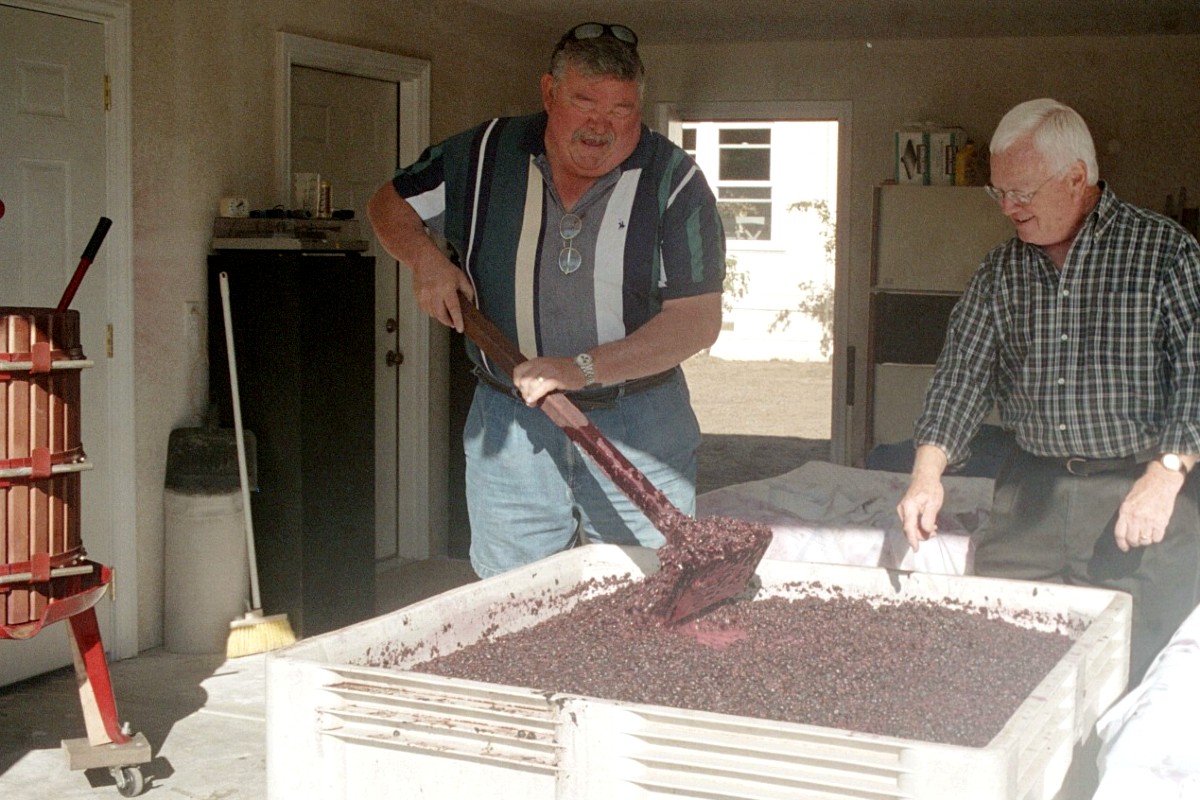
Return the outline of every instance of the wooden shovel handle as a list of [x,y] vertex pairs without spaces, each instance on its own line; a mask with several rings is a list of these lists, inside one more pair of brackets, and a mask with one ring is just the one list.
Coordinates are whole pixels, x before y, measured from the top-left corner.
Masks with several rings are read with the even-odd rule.
[[[771,539],[770,529],[766,525],[748,526],[757,529],[757,533],[732,535],[733,531],[747,528],[749,523],[741,523],[713,547],[711,540],[705,550],[697,550],[690,533],[698,523],[685,515],[593,425],[568,396],[558,391],[541,398],[540,407],[547,415],[649,519],[665,536],[669,545],[676,545],[668,553],[667,560],[656,577],[659,582],[658,595],[649,613],[672,625],[744,591]],[[465,334],[511,378],[514,367],[527,359],[511,341],[468,300],[460,298]]]
[[528,359],[519,350],[472,302],[460,296],[460,306],[463,318],[464,334],[475,343],[488,358],[493,361],[511,378],[515,367]]
[[[685,515],[593,425],[583,412],[562,392],[554,392],[542,398],[540,405],[543,412],[574,441],[650,520],[652,524],[669,537],[671,531]],[[494,362],[511,378],[515,366],[528,360],[512,342],[468,300],[460,298],[465,335],[473,341],[490,360]]]
[[[527,359],[507,336],[478,309],[471,302],[460,297],[465,335],[472,340],[489,359],[502,369],[511,380],[515,366],[529,359]],[[579,429],[591,424],[583,413],[566,395],[555,393],[544,397],[541,406],[544,412],[560,427],[570,433],[570,429]]]

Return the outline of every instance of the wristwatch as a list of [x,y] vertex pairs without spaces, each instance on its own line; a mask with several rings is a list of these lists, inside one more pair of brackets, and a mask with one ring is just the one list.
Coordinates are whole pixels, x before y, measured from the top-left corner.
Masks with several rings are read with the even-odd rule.
[[1178,472],[1186,477],[1188,473],[1188,468],[1179,455],[1172,453],[1163,453],[1158,456],[1157,460],[1160,464],[1168,469]]
[[591,388],[599,384],[596,378],[594,363],[593,358],[587,353],[581,353],[575,357],[574,362],[579,367],[583,374],[585,379],[585,384],[584,388]]

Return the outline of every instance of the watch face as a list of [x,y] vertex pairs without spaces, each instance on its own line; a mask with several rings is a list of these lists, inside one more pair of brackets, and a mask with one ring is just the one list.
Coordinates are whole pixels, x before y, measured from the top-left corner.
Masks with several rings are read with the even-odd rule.
[[593,358],[588,353],[581,353],[575,357],[574,361],[583,373],[585,378],[585,388],[590,386],[596,383]]
[[1173,453],[1168,453],[1160,456],[1160,463],[1167,468],[1175,471],[1184,472],[1184,469],[1182,461],[1179,456]]

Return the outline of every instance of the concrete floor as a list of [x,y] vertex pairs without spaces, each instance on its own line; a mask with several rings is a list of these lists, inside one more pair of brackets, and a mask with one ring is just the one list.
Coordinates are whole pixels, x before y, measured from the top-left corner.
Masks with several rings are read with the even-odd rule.
[[[203,800],[260,800],[266,796],[265,761],[264,654],[226,660],[223,655],[176,655],[157,649],[110,665],[119,718],[150,741],[152,760],[141,768],[147,784],[143,797]],[[7,800],[67,800],[121,797],[107,769],[70,771],[60,740],[86,737],[73,668],[66,668],[0,689],[0,798]],[[445,559],[411,563],[377,576],[377,613],[384,613],[474,580],[467,562]]]

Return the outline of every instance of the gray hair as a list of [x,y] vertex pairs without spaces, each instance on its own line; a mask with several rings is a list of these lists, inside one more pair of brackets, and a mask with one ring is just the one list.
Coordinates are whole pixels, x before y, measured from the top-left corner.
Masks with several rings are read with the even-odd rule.
[[996,128],[990,143],[990,152],[994,154],[1003,152],[1031,133],[1034,148],[1045,160],[1050,168],[1056,173],[1065,169],[1077,160],[1082,160],[1087,171],[1088,185],[1095,185],[1099,179],[1099,171],[1093,139],[1085,121],[1075,110],[1049,97],[1022,102],[1005,114]]
[[560,42],[553,53],[549,72],[553,76],[555,85],[559,84],[565,76],[567,66],[572,67],[586,77],[609,77],[624,81],[636,81],[640,98],[644,89],[645,70],[636,48],[609,35],[585,39],[567,38]]

